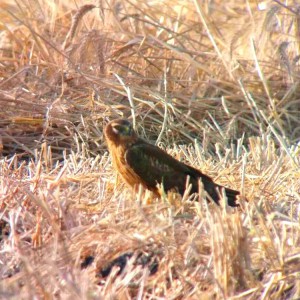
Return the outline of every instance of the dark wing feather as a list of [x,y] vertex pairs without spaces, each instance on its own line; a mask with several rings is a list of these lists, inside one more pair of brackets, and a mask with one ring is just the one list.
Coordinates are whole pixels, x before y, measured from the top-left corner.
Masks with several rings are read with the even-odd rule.
[[186,186],[187,176],[190,176],[190,182],[192,185],[192,193],[198,192],[198,181],[201,177],[205,189],[210,193],[212,198],[216,198],[217,194],[214,188],[215,185],[210,177],[203,174],[199,171],[177,160],[158,147],[140,140],[140,141],[131,147],[126,153],[126,160],[135,173],[139,176],[146,186],[150,188],[156,188],[157,183],[162,183],[166,191],[176,188],[179,193],[183,194]]
[[[187,176],[189,176],[189,183],[192,184],[192,193],[197,193],[199,189],[198,184],[199,180],[201,179],[205,190],[217,204],[219,201],[222,186],[215,184],[211,178],[198,170],[185,164],[180,162],[158,147],[141,140],[140,140],[127,150],[125,155],[126,161],[130,167],[139,177],[142,183],[149,189],[156,191],[158,183],[163,185],[165,191],[176,189],[181,194],[183,194],[186,188]],[[240,192],[225,188],[225,192],[228,199],[228,204],[231,206],[237,206],[236,201],[236,197]]]
[[144,185],[153,190],[156,190],[157,184],[163,183],[164,189],[167,191],[174,188],[177,188],[179,192],[183,193],[186,182],[186,178],[189,172],[188,166],[185,165],[178,161],[156,146],[141,141],[134,145],[127,150],[125,156],[126,161],[130,167],[140,178]]

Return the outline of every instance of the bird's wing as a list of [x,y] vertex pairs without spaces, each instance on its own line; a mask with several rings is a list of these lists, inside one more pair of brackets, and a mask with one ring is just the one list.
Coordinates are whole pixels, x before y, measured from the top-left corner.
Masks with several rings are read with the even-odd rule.
[[[129,148],[126,152],[125,156],[127,164],[135,174],[139,177],[141,182],[149,189],[154,190],[157,188],[157,184],[162,184],[165,190],[168,191],[173,189],[177,190],[182,195],[186,189],[187,179],[189,175],[189,182],[192,186],[191,193],[197,193],[199,189],[198,184],[200,179],[202,182],[205,190],[216,203],[219,203],[220,194],[223,187],[214,183],[212,179],[198,170],[177,160],[158,147],[141,140],[139,142]],[[231,189],[225,188],[225,192],[228,199],[228,204],[231,206],[239,206],[236,202],[239,192]]]
[[187,176],[190,176],[190,182],[194,185],[198,186],[197,182],[199,177],[207,177],[207,179],[212,180],[207,176],[206,176],[199,171],[180,162],[156,146],[144,142],[140,142],[129,148],[126,152],[126,161],[129,166],[139,177],[144,184],[149,188],[155,188],[158,183],[162,183],[166,191],[175,188],[182,194],[186,185]]

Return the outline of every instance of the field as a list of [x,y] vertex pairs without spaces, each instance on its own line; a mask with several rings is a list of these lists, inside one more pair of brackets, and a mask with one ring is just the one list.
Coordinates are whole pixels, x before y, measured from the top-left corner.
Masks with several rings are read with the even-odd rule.
[[[0,299],[300,299],[300,287],[300,134],[300,19],[298,1],[241,1],[109,0],[105,1],[41,0],[5,0],[0,2]],[[240,208],[226,206],[226,199],[218,206],[205,200],[190,201],[190,195],[165,194],[158,198],[142,188],[134,191],[124,183],[113,168],[103,134],[103,128],[109,121],[121,117],[131,120],[140,137],[160,147],[179,160],[199,169],[220,184],[241,191]]]

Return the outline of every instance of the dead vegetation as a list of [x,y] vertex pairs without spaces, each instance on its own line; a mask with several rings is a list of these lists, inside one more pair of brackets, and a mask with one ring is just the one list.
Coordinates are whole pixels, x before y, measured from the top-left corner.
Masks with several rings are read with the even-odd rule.
[[[114,1],[74,2],[69,0],[47,1],[2,1],[0,5],[0,167],[0,298],[59,298],[98,299],[102,297],[122,299],[138,298],[167,299],[294,299],[300,296],[299,159],[299,36],[299,8],[295,0],[287,6],[279,1],[250,2],[240,1],[174,1]],[[135,194],[115,178],[103,138],[102,128],[107,121],[120,116],[131,119],[140,135],[165,147],[172,155],[200,169],[222,184],[242,191],[250,201],[236,211],[205,202],[190,202],[187,196],[182,199],[175,195],[155,200],[142,190]],[[104,271],[116,258],[119,263],[104,277]]]

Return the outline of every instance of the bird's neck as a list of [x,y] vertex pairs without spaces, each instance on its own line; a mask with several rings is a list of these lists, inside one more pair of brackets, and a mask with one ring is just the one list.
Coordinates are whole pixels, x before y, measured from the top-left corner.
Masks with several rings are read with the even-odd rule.
[[114,149],[114,151],[110,151],[110,152],[112,155],[113,161],[117,162],[119,160],[124,158],[125,156],[126,151],[133,145],[137,142],[137,139],[135,137],[134,139],[126,141],[118,142],[120,141],[108,141],[108,147],[110,150]]

